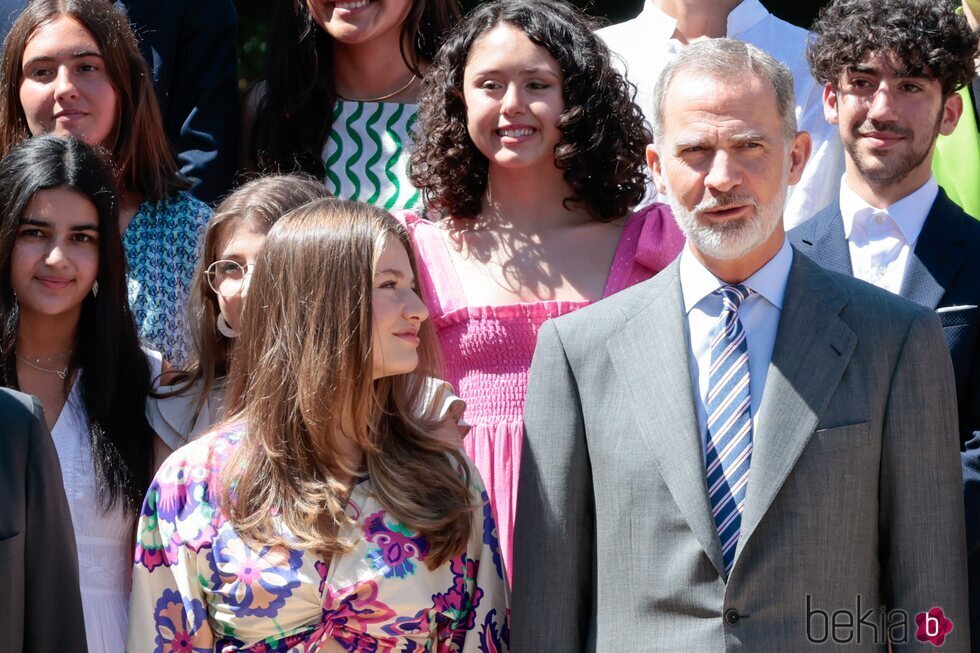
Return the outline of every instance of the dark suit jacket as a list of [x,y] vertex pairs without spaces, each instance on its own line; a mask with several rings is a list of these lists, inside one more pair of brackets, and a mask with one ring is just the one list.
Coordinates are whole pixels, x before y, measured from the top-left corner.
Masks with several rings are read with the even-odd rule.
[[238,128],[237,39],[237,15],[232,0],[117,0],[116,4],[125,9],[139,40],[142,53],[152,70],[155,89],[163,117],[166,134],[177,155],[182,173],[195,183],[192,194],[203,201],[213,203],[231,188],[236,167]]
[[[940,190],[927,218],[910,258],[900,294],[907,299],[938,312],[953,363],[958,403],[964,483],[971,594],[971,621],[975,629],[980,629],[980,307],[980,223],[969,216]],[[789,239],[800,251],[825,268],[852,275],[852,268],[839,205],[835,203],[789,232]],[[972,648],[980,653],[980,635]]]
[[14,653],[84,653],[87,649],[78,579],[77,556],[72,524],[56,451],[45,424],[42,411],[37,401],[27,395],[0,388],[0,651]]

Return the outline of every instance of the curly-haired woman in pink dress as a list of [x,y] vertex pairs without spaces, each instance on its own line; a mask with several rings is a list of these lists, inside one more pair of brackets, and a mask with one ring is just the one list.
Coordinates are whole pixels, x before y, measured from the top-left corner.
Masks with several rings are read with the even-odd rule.
[[523,411],[528,372],[539,328],[545,320],[578,309],[659,272],[679,253],[684,241],[667,208],[658,204],[634,213],[630,210],[644,196],[644,147],[651,139],[628,85],[610,64],[609,53],[585,18],[569,5],[551,0],[505,0],[479,6],[449,38],[427,74],[420,102],[416,150],[412,159],[412,182],[425,193],[428,204],[446,219],[432,222],[413,214],[402,214],[419,255],[422,283],[446,363],[446,377],[468,404],[465,420],[474,427],[463,442],[485,481],[497,514],[505,563],[509,569],[521,444]]

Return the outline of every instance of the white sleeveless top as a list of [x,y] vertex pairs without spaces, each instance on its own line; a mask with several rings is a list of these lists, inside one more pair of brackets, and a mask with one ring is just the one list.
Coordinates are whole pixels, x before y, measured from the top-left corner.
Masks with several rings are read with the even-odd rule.
[[[60,462],[65,490],[69,504],[77,547],[80,587],[89,653],[120,653],[125,652],[136,515],[117,505],[107,513],[100,510],[89,436],[88,416],[82,400],[78,373],[64,407],[51,432]],[[161,359],[159,353],[145,349],[154,379],[161,373]]]

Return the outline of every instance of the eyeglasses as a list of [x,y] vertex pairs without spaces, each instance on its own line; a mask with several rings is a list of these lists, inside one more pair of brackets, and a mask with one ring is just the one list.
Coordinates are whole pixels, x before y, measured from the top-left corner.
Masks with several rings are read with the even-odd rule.
[[217,294],[224,297],[232,297],[237,295],[242,291],[254,270],[254,264],[247,264],[243,266],[233,260],[217,260],[212,263],[205,272],[210,288]]

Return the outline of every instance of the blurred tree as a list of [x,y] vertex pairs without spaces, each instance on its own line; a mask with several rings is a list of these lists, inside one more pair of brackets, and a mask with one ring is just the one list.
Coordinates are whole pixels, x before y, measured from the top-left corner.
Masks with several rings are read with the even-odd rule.
[[[269,7],[272,2],[287,2],[293,0],[236,0],[239,16],[239,75],[241,89],[245,88],[254,81],[262,78],[267,35],[266,21]],[[593,15],[612,23],[620,22],[639,14],[645,0],[571,0],[577,5]],[[763,4],[776,15],[797,25],[809,26],[825,0],[762,0]],[[478,4],[482,0],[461,0],[464,11]]]

